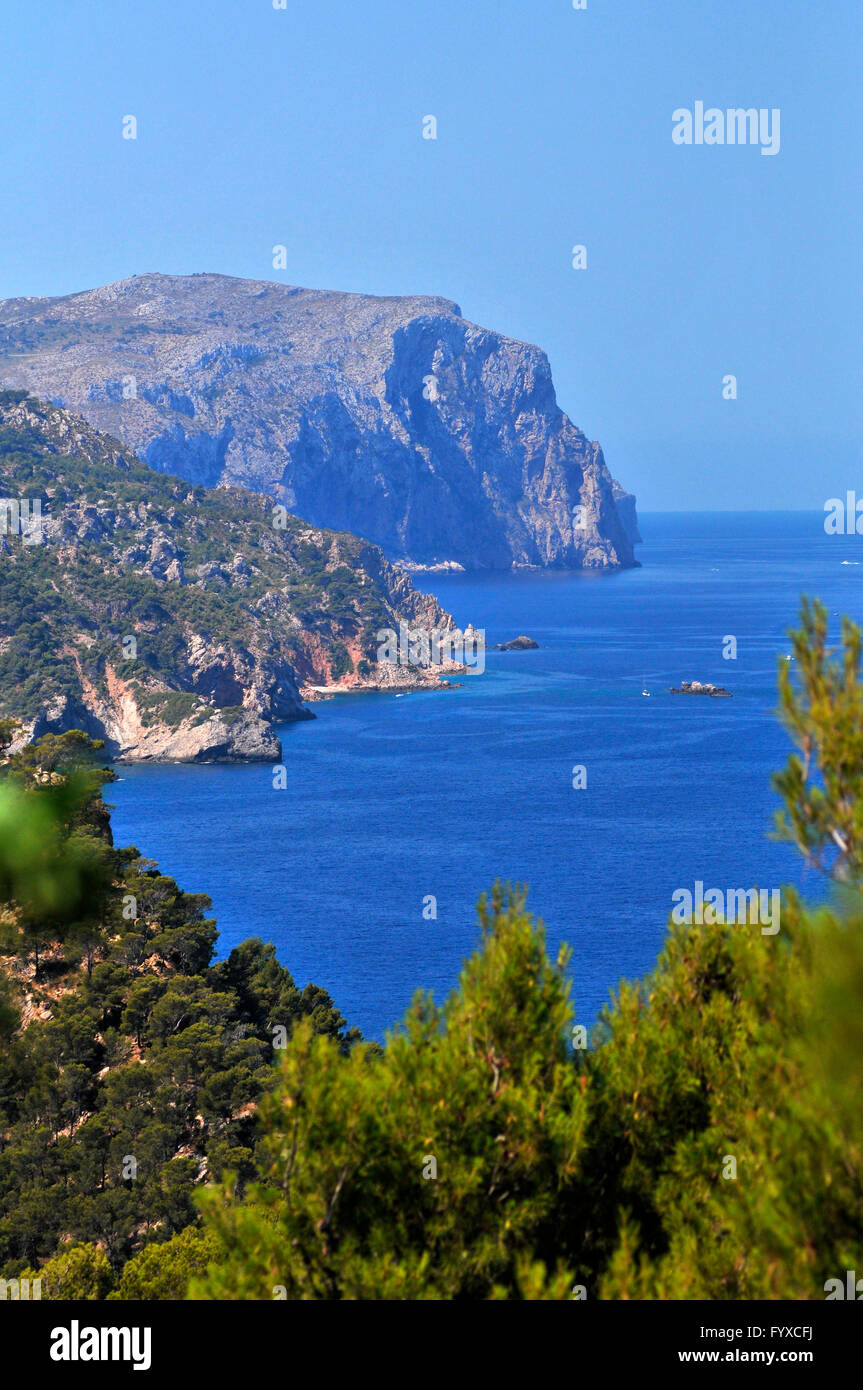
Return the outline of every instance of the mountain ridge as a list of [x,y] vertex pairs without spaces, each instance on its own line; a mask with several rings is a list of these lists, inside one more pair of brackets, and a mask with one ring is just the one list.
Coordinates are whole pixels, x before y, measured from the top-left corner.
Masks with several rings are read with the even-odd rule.
[[588,440],[557,404],[548,357],[538,348],[468,322],[455,301],[437,296],[373,296],[217,275],[166,276],[155,272],[66,296],[0,300],[0,379],[80,412],[95,427],[127,442],[150,466],[207,486],[225,482],[270,494],[312,524],[362,535],[413,568],[619,568],[634,565],[635,503],[611,477],[599,444]]

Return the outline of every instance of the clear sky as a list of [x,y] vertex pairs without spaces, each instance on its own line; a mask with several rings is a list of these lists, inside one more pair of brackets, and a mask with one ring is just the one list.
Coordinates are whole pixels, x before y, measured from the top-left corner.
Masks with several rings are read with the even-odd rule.
[[[861,462],[861,172],[863,5],[857,0],[589,0],[582,12],[566,0],[287,0],[280,10],[270,0],[29,0],[2,11],[3,100],[0,106],[0,297],[63,294],[149,271],[208,271],[379,294],[436,293],[456,300],[471,320],[541,345],[550,356],[560,404],[590,437],[601,441],[610,467],[646,508],[813,508],[863,482]],[[750,145],[675,145],[671,113],[699,101],[710,107],[780,108],[781,146],[773,157]],[[587,269],[572,269],[572,246],[587,246]],[[287,246],[287,270],[273,270],[272,247]],[[737,376],[738,399],[723,400],[723,377]],[[121,138],[126,115],[137,117],[137,140]],[[426,115],[437,117],[437,140],[421,138]]]

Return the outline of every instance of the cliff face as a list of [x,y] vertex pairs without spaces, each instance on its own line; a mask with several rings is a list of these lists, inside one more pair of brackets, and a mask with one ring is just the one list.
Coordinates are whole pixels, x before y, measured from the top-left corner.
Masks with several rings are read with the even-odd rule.
[[642,543],[642,538],[639,531],[635,496],[624,489],[617,480],[613,480],[613,493],[622,524],[632,545]]
[[[315,688],[437,685],[443,671],[378,663],[378,632],[406,623],[448,631],[455,625],[432,596],[419,593],[376,547],[353,536],[318,529],[282,512],[275,518],[272,500],[227,488],[211,492],[151,471],[126,448],[66,411],[10,391],[0,394],[0,716],[19,719],[24,740],[77,727],[106,740],[113,756],[130,760],[279,759],[280,747],[271,723],[314,717],[302,700],[317,697]],[[15,525],[2,498],[15,505]]]
[[557,406],[547,357],[539,349],[475,326],[448,300],[422,297],[388,298],[316,291],[208,274],[184,277],[150,274],[68,297],[0,301],[0,379],[68,406],[135,449],[150,466],[208,486],[226,482],[271,494],[312,524],[356,532],[381,546],[389,557],[420,566],[455,564],[470,568],[507,568],[512,565],[601,568],[633,565],[634,509],[623,519],[599,444],[589,442]]

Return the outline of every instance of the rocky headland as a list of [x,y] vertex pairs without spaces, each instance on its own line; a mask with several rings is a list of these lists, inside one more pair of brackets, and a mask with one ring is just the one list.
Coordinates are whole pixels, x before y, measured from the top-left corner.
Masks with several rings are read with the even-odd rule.
[[600,445],[587,439],[558,406],[547,357],[540,349],[468,322],[454,302],[434,297],[384,297],[313,290],[211,274],[184,276],[149,274],[63,297],[0,300],[0,379],[70,408],[133,449],[153,468],[205,487],[228,484],[266,493],[315,527],[350,531],[378,544],[388,557],[416,569],[504,569],[516,566],[601,569],[633,566],[638,533],[634,498],[611,478]]
[[405,623],[426,630],[454,631],[456,625],[433,596],[420,593],[376,545],[303,522],[266,497],[226,487],[210,490],[152,471],[119,441],[95,431],[84,419],[16,391],[0,391],[0,499],[5,499],[0,536],[0,717],[19,720],[18,746],[45,733],[79,728],[104,741],[117,760],[277,760],[281,749],[272,724],[315,717],[305,702],[319,697],[318,687],[343,689],[432,688],[463,668],[452,662],[436,667],[379,661],[378,632]]

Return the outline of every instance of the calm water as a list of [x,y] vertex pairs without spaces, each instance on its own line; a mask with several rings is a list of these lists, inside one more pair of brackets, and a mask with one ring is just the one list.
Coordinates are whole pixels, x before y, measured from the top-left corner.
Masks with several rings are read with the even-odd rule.
[[[776,803],[768,775],[785,761],[789,743],[775,718],[777,654],[786,652],[801,593],[820,596],[833,609],[863,621],[863,564],[863,539],[826,536],[820,514],[649,514],[642,519],[641,569],[614,575],[451,576],[427,581],[459,622],[485,627],[489,644],[526,633],[542,644],[539,651],[487,654],[487,670],[454,692],[348,697],[316,705],[317,720],[282,730],[289,789],[274,790],[269,765],[125,767],[113,788],[115,842],[135,844],[188,890],[209,893],[220,928],[220,955],[251,934],[271,940],[300,985],[311,979],[328,989],[347,1019],[380,1039],[420,985],[444,998],[477,940],[475,902],[497,877],[528,884],[530,905],[545,921],[551,946],[565,939],[573,949],[572,976],[578,1016],[589,1023],[618,980],[648,971],[661,945],[673,890],[702,879],[707,887],[774,887],[793,880],[814,894],[819,884],[802,876],[793,850],[765,839]],[[667,687],[689,678],[713,681],[734,691],[732,701],[671,696]],[[573,765],[587,766],[587,790],[572,789]],[[738,638],[737,661],[721,657],[726,634]],[[437,898],[437,920],[422,918],[424,895]]]

